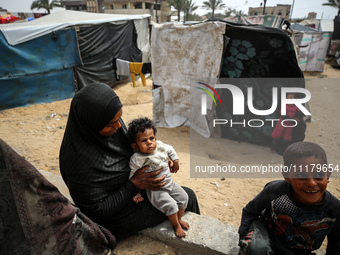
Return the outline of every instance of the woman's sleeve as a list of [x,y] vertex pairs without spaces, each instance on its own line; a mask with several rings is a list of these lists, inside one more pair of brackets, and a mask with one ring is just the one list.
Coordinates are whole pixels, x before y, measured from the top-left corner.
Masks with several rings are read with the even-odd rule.
[[141,191],[129,180],[124,184],[124,185],[113,193],[108,196],[104,199],[102,201],[99,206],[100,207],[96,210],[96,217],[101,217],[99,218],[104,219],[118,212],[131,200],[132,200],[133,195],[134,196]]
[[[129,201],[133,199],[131,198],[141,191],[134,185],[134,183],[129,180],[120,188],[113,193],[108,196],[102,201],[100,205],[100,209],[101,215],[98,215],[102,218],[105,218],[111,216],[116,213],[120,211]],[[133,155],[130,160],[130,166],[131,170],[129,178],[130,179],[137,170],[141,168],[137,158]]]

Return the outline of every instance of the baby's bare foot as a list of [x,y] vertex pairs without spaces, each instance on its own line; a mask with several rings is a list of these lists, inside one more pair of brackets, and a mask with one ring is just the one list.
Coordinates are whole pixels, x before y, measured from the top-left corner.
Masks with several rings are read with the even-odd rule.
[[189,223],[185,222],[186,221],[179,220],[179,222],[182,228],[186,230],[190,229],[189,228]]
[[133,201],[137,204],[140,202],[141,202],[145,199],[140,195],[142,194],[139,193],[133,197]]
[[186,234],[183,230],[180,224],[179,223],[176,227],[174,226],[175,233],[177,237],[182,238],[180,237],[185,237],[186,235]]

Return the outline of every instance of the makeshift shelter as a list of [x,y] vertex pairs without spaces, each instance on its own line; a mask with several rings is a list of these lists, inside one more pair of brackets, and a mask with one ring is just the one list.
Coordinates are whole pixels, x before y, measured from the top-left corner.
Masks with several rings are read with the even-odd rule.
[[[303,74],[300,69],[297,61],[294,47],[292,41],[287,33],[281,29],[270,27],[255,25],[240,25],[227,22],[225,35],[230,39],[223,53],[220,77],[238,79],[234,82],[246,95],[248,88],[252,87],[254,92],[252,98],[253,104],[256,109],[270,109],[272,105],[272,92],[274,87],[304,87]],[[265,120],[269,118],[278,119],[280,115],[280,107],[277,107],[274,113],[269,116],[258,116],[249,111],[247,101],[245,101],[245,113],[241,116],[233,116],[234,109],[233,109],[231,93],[227,90],[223,90],[218,92],[223,102],[223,106],[216,108],[217,116],[222,119],[232,120],[235,122],[243,122],[248,123],[249,120],[256,119],[263,121],[263,126],[256,128],[249,126],[243,127],[243,125],[230,126],[226,125],[221,127],[222,137],[234,140],[241,141],[263,145],[268,145],[271,141],[271,133],[274,127]],[[295,78],[293,83],[291,78]]]
[[323,72],[324,68],[325,60],[330,46],[331,32],[321,32],[308,26],[304,26],[296,23],[291,25],[291,29],[294,31],[294,35],[295,41],[299,48],[299,65],[302,71],[316,71]]
[[[154,82],[157,88],[153,91],[154,109],[154,118],[158,126],[173,127],[181,125],[188,125],[206,138],[210,136],[212,127],[207,117],[202,115],[200,109],[200,95],[195,94],[200,82],[212,86],[217,83],[224,83],[217,78],[233,78],[236,86],[246,93],[248,87],[252,86],[257,91],[253,96],[253,100],[260,109],[268,109],[271,105],[271,92],[273,87],[282,87],[287,86],[304,87],[303,74],[299,68],[293,44],[287,33],[281,29],[256,25],[248,25],[238,24],[222,21],[206,21],[208,22],[192,25],[172,24],[154,25],[151,40],[152,61]],[[271,132],[274,128],[267,122],[260,128],[245,128],[240,126],[233,128],[226,125],[221,128],[223,138],[265,145],[271,142]],[[221,104],[214,105],[208,98],[206,106],[214,111],[218,119],[230,119],[233,114],[232,98],[226,89],[222,90],[216,89],[215,98],[219,93]],[[270,80],[258,82],[260,78],[297,78],[294,83],[286,82],[279,84]],[[243,119],[247,121],[255,116],[245,112]],[[278,118],[280,111],[279,107],[270,117]]]
[[117,79],[112,67],[113,59],[119,57],[131,62],[148,62],[150,58],[149,29],[150,15],[126,15],[100,14],[71,11],[60,11],[29,22],[0,26],[1,31],[0,38],[0,63],[2,67],[0,74],[0,110],[35,103],[49,102],[72,97],[75,91],[95,81],[114,83]]
[[324,19],[318,20],[320,19],[306,19],[298,23],[299,24],[306,27],[312,28],[320,32],[331,32],[331,34],[334,30],[334,21],[330,19]]

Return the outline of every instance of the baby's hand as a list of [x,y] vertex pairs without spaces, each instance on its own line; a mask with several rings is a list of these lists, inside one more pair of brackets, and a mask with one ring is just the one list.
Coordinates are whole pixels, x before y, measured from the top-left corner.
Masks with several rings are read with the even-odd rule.
[[133,201],[137,204],[140,202],[144,201],[144,199],[139,192],[138,194],[133,197]]
[[174,160],[173,163],[173,165],[171,169],[171,173],[177,173],[177,172],[179,169],[179,160]]

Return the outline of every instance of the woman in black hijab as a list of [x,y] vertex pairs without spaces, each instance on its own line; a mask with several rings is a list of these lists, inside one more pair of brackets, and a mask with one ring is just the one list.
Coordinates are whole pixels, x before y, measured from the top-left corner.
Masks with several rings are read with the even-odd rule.
[[[143,173],[147,168],[145,167],[137,171],[129,181],[129,160],[133,152],[126,134],[126,127],[121,118],[122,112],[122,105],[117,95],[107,84],[97,83],[86,86],[75,95],[72,101],[68,120],[60,151],[60,168],[62,176],[76,205],[88,216],[94,221],[106,227],[118,238],[127,237],[141,230],[158,224],[167,219],[165,215],[152,206],[146,198],[143,203],[134,204],[132,197],[143,190],[147,189],[158,190],[164,185],[164,177],[155,178],[161,170],[150,173]],[[199,214],[199,209],[195,193],[190,189],[184,187],[189,196],[188,210]]]

